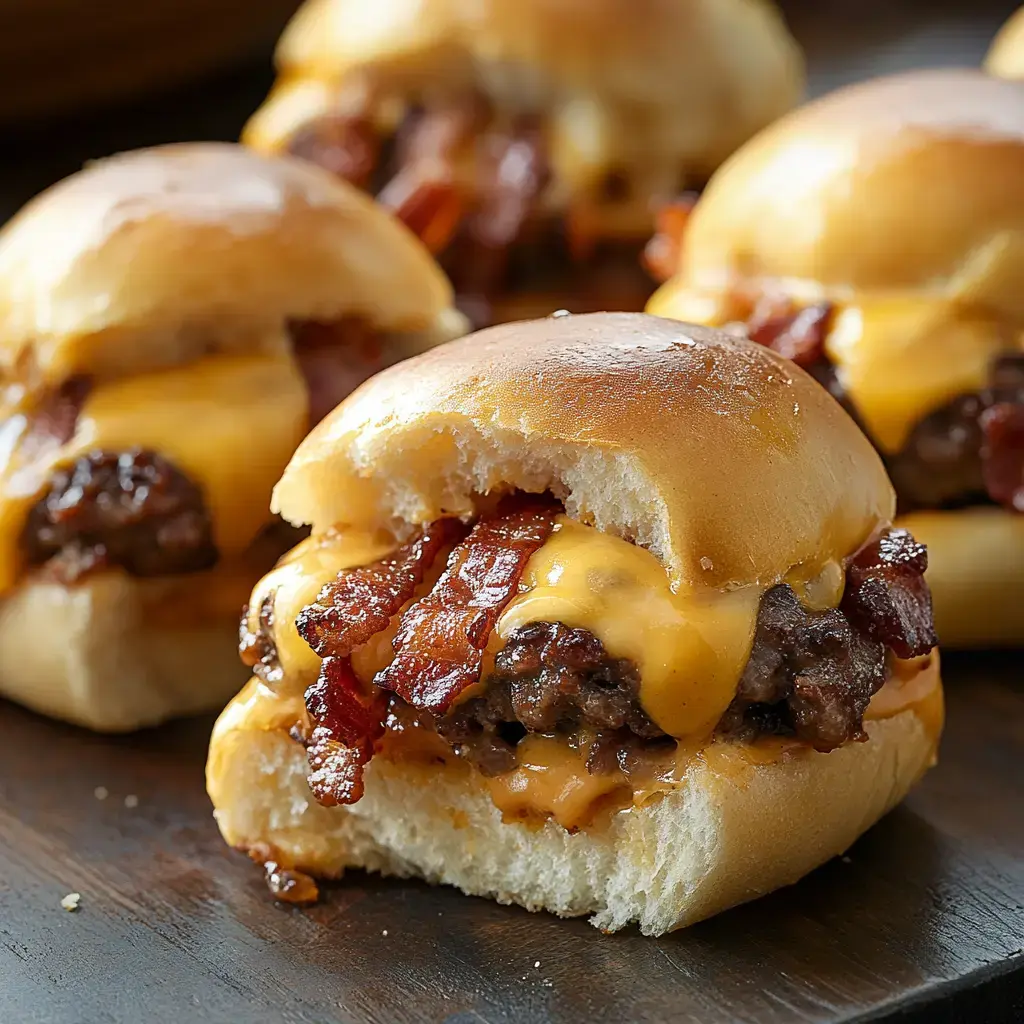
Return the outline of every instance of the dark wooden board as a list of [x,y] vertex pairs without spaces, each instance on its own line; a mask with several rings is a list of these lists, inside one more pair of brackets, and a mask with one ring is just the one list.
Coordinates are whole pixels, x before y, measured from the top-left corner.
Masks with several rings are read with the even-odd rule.
[[[0,707],[0,1019],[25,1024],[232,1022],[503,1022],[676,1021],[775,1024],[873,1020],[1024,1021],[1024,693],[1020,654],[949,659],[949,725],[939,766],[909,799],[849,851],[794,887],[659,941],[629,933],[606,938],[583,921],[563,921],[416,883],[383,880],[356,873],[326,889],[322,903],[304,911],[273,903],[254,864],[221,844],[202,785],[207,719],[122,738],[102,738],[37,718],[10,705]],[[65,912],[59,900],[73,890],[83,895],[79,911]],[[104,801],[93,795],[99,785],[110,790]]]

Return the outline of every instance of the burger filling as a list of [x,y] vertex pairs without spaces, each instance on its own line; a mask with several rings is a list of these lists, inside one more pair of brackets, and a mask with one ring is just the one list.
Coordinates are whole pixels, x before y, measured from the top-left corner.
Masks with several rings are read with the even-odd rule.
[[[609,651],[595,631],[558,621],[534,620],[500,633],[505,614],[521,594],[528,563],[550,540],[562,509],[550,499],[519,495],[508,498],[470,527],[453,520],[439,520],[381,561],[339,573],[300,614],[296,624],[300,635],[322,660],[318,677],[306,692],[311,789],[324,804],[353,803],[363,795],[363,767],[396,735],[429,733],[451,755],[471,763],[484,777],[507,778],[536,750],[537,740],[554,740],[577,753],[590,777],[625,772],[636,759],[663,757],[686,739],[657,713],[639,661]],[[823,752],[866,737],[863,724],[867,704],[887,679],[894,660],[924,656],[935,644],[929,593],[923,579],[927,553],[904,530],[890,530],[868,543],[847,563],[839,606],[817,609],[806,606],[789,583],[772,587],[761,596],[738,681],[734,676],[702,740],[750,742],[764,736],[780,736]],[[273,592],[242,626],[242,656],[262,678],[276,686],[283,679],[274,642]],[[696,689],[672,694],[676,704],[698,704],[708,696]],[[643,615],[645,610],[634,606],[617,612]]]
[[[987,383],[978,390],[960,394],[918,420],[898,450],[883,454],[898,496],[901,512],[925,509],[947,509],[986,504],[1002,506],[1011,511],[1024,512],[1024,352],[998,355],[990,365]],[[775,350],[809,371],[858,420],[858,411],[845,392],[835,368],[824,348],[834,315],[833,307],[826,303],[802,307],[772,299],[755,304],[746,325],[750,338]]]
[[[561,187],[553,175],[542,126],[535,117],[500,120],[481,96],[458,105],[410,108],[396,130],[382,131],[366,116],[324,116],[304,125],[289,139],[288,152],[318,164],[374,194],[416,233],[436,256],[454,284],[459,305],[477,327],[492,322],[492,303],[505,296],[532,292],[572,297],[573,312],[642,308],[653,285],[638,262],[643,242],[603,238],[587,218],[586,203],[566,216],[552,214],[548,197]],[[589,205],[613,206],[632,200],[630,182],[623,173],[609,170]]]

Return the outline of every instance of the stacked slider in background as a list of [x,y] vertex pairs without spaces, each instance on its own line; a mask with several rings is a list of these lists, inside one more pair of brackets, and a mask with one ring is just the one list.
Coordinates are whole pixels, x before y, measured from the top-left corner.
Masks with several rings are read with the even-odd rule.
[[651,312],[709,324],[744,323],[751,337],[795,359],[843,402],[881,452],[892,475],[905,523],[928,547],[939,640],[950,645],[1014,644],[1024,641],[1024,243],[1024,83],[1000,80],[975,70],[909,72],[843,89],[784,118],[749,142],[715,176],[683,229],[679,273],[651,299]]
[[172,145],[123,155],[90,166],[32,201],[0,234],[0,369],[3,385],[3,457],[0,484],[0,692],[37,710],[99,729],[127,729],[221,703],[239,684],[234,655],[237,617],[252,584],[295,539],[267,510],[271,487],[314,420],[380,367],[459,333],[463,320],[452,308],[450,287],[419,241],[358,191],[301,162],[263,157],[235,145]]
[[307,158],[379,195],[435,251],[453,281],[459,300],[477,324],[548,314],[554,310],[641,309],[653,286],[638,262],[658,201],[671,200],[683,189],[698,187],[736,146],[799,100],[803,82],[802,59],[774,6],[764,0],[487,0],[470,4],[446,0],[416,0],[371,4],[362,0],[310,0],[300,11],[278,45],[279,82],[245,130],[243,141],[264,152],[286,151]]
[[274,491],[274,508],[314,531],[254,589],[242,648],[257,674],[218,719],[206,779],[226,841],[272,863],[278,880],[297,870],[335,878],[348,866],[410,875],[564,915],[589,914],[608,931],[636,921],[646,934],[661,934],[792,881],[843,849],[897,802],[933,761],[942,723],[942,696],[922,545],[891,524],[896,502],[880,458],[849,417],[806,373],[768,349],[725,333],[638,314],[592,314],[493,327],[384,371],[353,394],[303,442]]

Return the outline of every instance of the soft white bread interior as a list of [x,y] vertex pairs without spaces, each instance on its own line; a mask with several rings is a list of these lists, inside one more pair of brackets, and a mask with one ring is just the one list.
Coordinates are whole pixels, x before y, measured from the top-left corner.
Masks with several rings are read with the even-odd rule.
[[[243,141],[264,151],[279,151],[302,124],[325,115],[350,113],[372,95],[414,103],[425,97],[443,102],[480,94],[503,117],[523,113],[544,115],[554,175],[575,193],[611,170],[626,174],[643,198],[673,194],[683,174],[702,181],[739,143],[798,102],[803,86],[803,59],[774,4],[761,0],[633,0],[485,0],[471,4],[442,0],[402,0],[367,5],[364,0],[311,0],[302,6],[283,36],[276,55],[281,78],[267,102],[246,126]],[[378,104],[382,121],[392,106]]]
[[692,318],[702,295],[710,302],[737,289],[758,292],[775,289],[797,298],[846,301],[871,293],[900,293],[967,302],[1024,322],[1024,294],[1020,273],[1024,248],[1024,82],[1003,81],[974,70],[948,69],[905,73],[843,88],[783,117],[742,147],[714,177],[686,225],[678,277],[662,287],[649,308],[652,313]]
[[[216,571],[172,580],[141,580],[117,571],[102,571],[71,587],[30,577],[0,604],[0,694],[41,713],[99,731],[120,732],[157,724],[167,719],[221,706],[243,682],[247,673],[237,656],[237,611],[254,573],[246,574],[229,585],[219,608],[206,605],[222,581]],[[174,602],[191,605],[190,613],[169,614],[167,604]]]
[[384,371],[358,389],[302,442],[274,492],[273,508],[294,523],[311,523],[316,534],[338,524],[369,530],[388,528],[397,533],[445,514],[471,514],[478,495],[515,488],[532,492],[550,491],[563,501],[568,515],[646,546],[661,559],[675,583],[686,586],[773,585],[792,568],[844,560],[894,515],[893,491],[878,455],[847,415],[810,376],[767,349],[724,332],[638,314],[591,314],[504,325],[482,331]]
[[381,331],[433,333],[448,337],[461,332],[462,320],[451,310],[452,292],[444,275],[412,233],[363,194],[319,168],[285,158],[265,157],[237,145],[207,143],[171,145],[122,154],[96,163],[47,190],[30,203],[0,232],[0,368],[23,376],[26,358],[40,377],[55,381],[77,371],[101,378],[196,359],[212,350],[281,345],[286,320],[335,321],[348,316],[364,317]]
[[965,648],[1020,645],[1024,639],[1024,517],[993,506],[957,510],[916,512],[901,518],[897,524],[910,530],[916,539],[928,547],[929,564],[926,578],[932,592],[937,636],[942,647]]
[[991,74],[999,77],[1011,79],[1024,79],[1024,6],[1011,16],[996,35],[985,58],[985,69]]
[[595,925],[610,932],[636,921],[643,933],[657,936],[791,883],[844,849],[897,802],[933,762],[942,715],[937,656],[932,656],[920,682],[933,684],[924,712],[912,708],[867,723],[869,740],[822,754],[805,748],[773,762],[748,759],[743,745],[716,744],[693,762],[681,786],[650,803],[612,816],[606,825],[571,834],[550,820],[541,828],[503,821],[480,777],[459,762],[429,768],[376,758],[367,770],[365,796],[349,808],[324,808],[313,799],[306,782],[308,767],[304,747],[287,734],[296,712],[256,679],[226,708],[214,728],[206,780],[219,827],[228,843],[322,877],[337,877],[349,866],[454,885],[469,893],[567,916],[590,914]]

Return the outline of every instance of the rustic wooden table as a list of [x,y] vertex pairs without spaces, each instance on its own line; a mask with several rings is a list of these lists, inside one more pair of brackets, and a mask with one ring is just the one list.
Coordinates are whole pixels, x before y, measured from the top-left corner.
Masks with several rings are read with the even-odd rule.
[[[202,776],[208,718],[119,739],[96,737],[0,704],[0,1022],[15,1024],[133,1024],[137,1022],[372,1022],[693,1021],[701,1024],[875,1021],[996,1023],[1024,1021],[1024,654],[949,657],[949,725],[940,765],[908,801],[849,851],[793,888],[674,936],[651,941],[632,934],[604,938],[582,921],[564,922],[414,883],[388,882],[358,874],[326,890],[323,903],[304,911],[273,904],[252,864],[223,847],[210,816]],[[43,186],[110,151],[175,139],[233,138],[271,80],[267,63],[113,110],[0,133],[0,222]],[[1016,0],[783,0],[795,31],[809,51],[811,92],[906,66],[976,62]],[[59,901],[72,891],[82,894],[81,909],[68,914]]]

